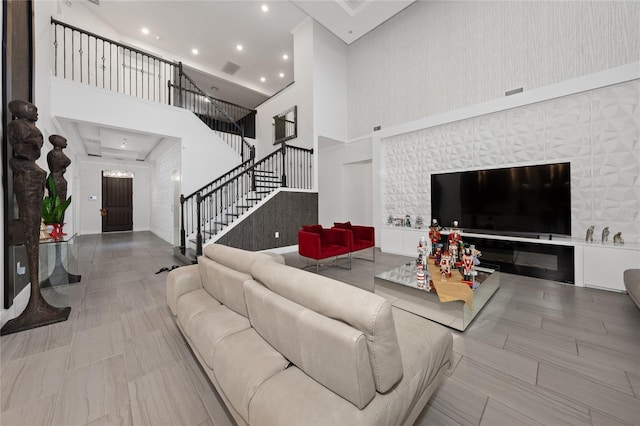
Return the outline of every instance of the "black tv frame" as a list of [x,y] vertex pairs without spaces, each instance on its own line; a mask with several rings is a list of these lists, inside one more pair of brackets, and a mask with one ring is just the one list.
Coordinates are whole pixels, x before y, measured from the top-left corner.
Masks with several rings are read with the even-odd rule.
[[[431,217],[438,220],[440,225],[445,227],[452,226],[453,219],[459,221],[458,227],[464,231],[472,233],[542,239],[551,239],[555,237],[566,237],[571,236],[571,190],[570,185],[571,171],[570,162],[559,162],[530,165],[459,171],[460,172],[436,173],[431,174]],[[470,206],[464,204],[466,200],[461,194],[460,186],[464,180],[475,183],[483,179],[489,182],[502,182],[504,187],[488,189],[486,193],[496,199],[495,193],[501,190],[509,194],[517,195],[515,189],[521,190],[522,186],[515,188],[516,184],[538,184],[538,186],[533,186],[534,190],[541,190],[541,178],[549,178],[550,190],[564,198],[558,204],[561,208],[562,219],[552,226],[539,222],[530,229],[513,229],[498,221],[494,228],[469,225],[464,219],[469,216]],[[449,213],[437,203],[444,204],[448,202],[441,199],[448,191],[458,191],[453,204],[458,203],[458,207],[449,207]],[[473,199],[479,199],[482,195],[474,191],[482,185],[477,184],[471,194]],[[552,209],[553,200],[550,196],[544,199],[547,204],[547,210]],[[517,206],[512,205],[509,212],[513,217],[517,217]],[[520,197],[520,201],[525,198],[527,208],[534,202],[530,197]],[[516,178],[510,179],[497,179],[507,174]],[[547,213],[557,215],[555,208]],[[524,175],[533,177],[523,182]],[[511,224],[518,222],[512,219]],[[527,185],[525,191],[530,190]]]

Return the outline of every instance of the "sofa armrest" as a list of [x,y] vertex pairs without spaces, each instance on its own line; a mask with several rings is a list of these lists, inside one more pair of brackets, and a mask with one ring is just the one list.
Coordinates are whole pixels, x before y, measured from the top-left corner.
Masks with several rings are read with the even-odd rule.
[[167,303],[173,315],[176,315],[176,307],[178,298],[184,294],[204,287],[203,286],[202,281],[198,266],[199,265],[195,264],[173,269],[175,270],[170,271],[167,277]]
[[321,251],[321,237],[318,233],[301,230],[298,233],[298,251],[300,255],[306,257],[314,259],[318,259],[320,255]]

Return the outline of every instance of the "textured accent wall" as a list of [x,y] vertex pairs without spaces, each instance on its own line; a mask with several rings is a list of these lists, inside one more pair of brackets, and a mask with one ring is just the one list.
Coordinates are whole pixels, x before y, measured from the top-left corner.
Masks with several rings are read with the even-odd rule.
[[169,149],[168,149],[155,160],[151,173],[151,231],[166,241],[172,244],[177,244],[174,241],[173,227],[174,213],[172,209],[174,193],[174,184],[172,177],[174,170],[181,171],[181,143],[173,143]]
[[595,224],[598,234],[604,226],[609,226],[612,233],[622,231],[623,238],[629,241],[640,241],[640,79],[623,83],[428,128],[383,139],[381,143],[383,167],[381,181],[383,224],[388,215],[421,215],[427,224],[431,213],[430,190],[430,174],[437,173],[571,161],[572,237],[583,238],[587,227]]
[[[318,224],[318,193],[282,191],[275,196],[222,237],[215,242],[252,251],[264,250],[272,248],[285,247],[298,244],[297,234],[303,225]],[[279,239],[275,238],[275,231],[279,232]]]
[[553,2],[531,1],[418,1],[351,45],[348,53],[349,83],[348,97],[349,139],[371,134],[373,126],[380,125],[384,128],[503,97],[506,90],[522,87],[526,91],[601,71],[640,60],[640,2],[590,1],[561,1]]

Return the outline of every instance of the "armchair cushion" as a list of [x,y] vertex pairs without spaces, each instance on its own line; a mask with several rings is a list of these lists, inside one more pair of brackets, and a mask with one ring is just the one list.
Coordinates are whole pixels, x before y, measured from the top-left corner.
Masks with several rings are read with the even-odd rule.
[[298,232],[298,250],[300,255],[306,257],[317,260],[347,254],[351,251],[350,237],[347,230],[333,228],[329,229],[322,228],[321,225],[315,225],[312,230],[305,230],[304,228]]
[[334,228],[339,229],[345,229],[350,232],[351,244],[351,251],[354,252],[368,248],[375,247],[375,228],[370,226],[353,225],[349,222],[342,223],[334,222]]

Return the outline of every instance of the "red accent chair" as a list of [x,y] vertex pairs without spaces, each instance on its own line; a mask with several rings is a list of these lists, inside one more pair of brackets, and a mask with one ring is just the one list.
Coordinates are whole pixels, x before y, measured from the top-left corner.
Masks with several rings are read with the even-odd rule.
[[350,254],[351,250],[350,237],[348,230],[331,228],[327,230],[320,225],[307,226],[303,224],[303,229],[298,232],[298,251],[301,256],[316,260],[316,272],[319,268],[319,260],[335,256],[336,258],[341,255],[349,255],[347,269],[351,270],[351,259]]
[[370,226],[353,225],[349,222],[342,223],[334,222],[334,227],[331,229],[344,229],[349,231],[351,240],[351,253],[369,248],[373,248],[373,262],[375,262],[375,228]]

